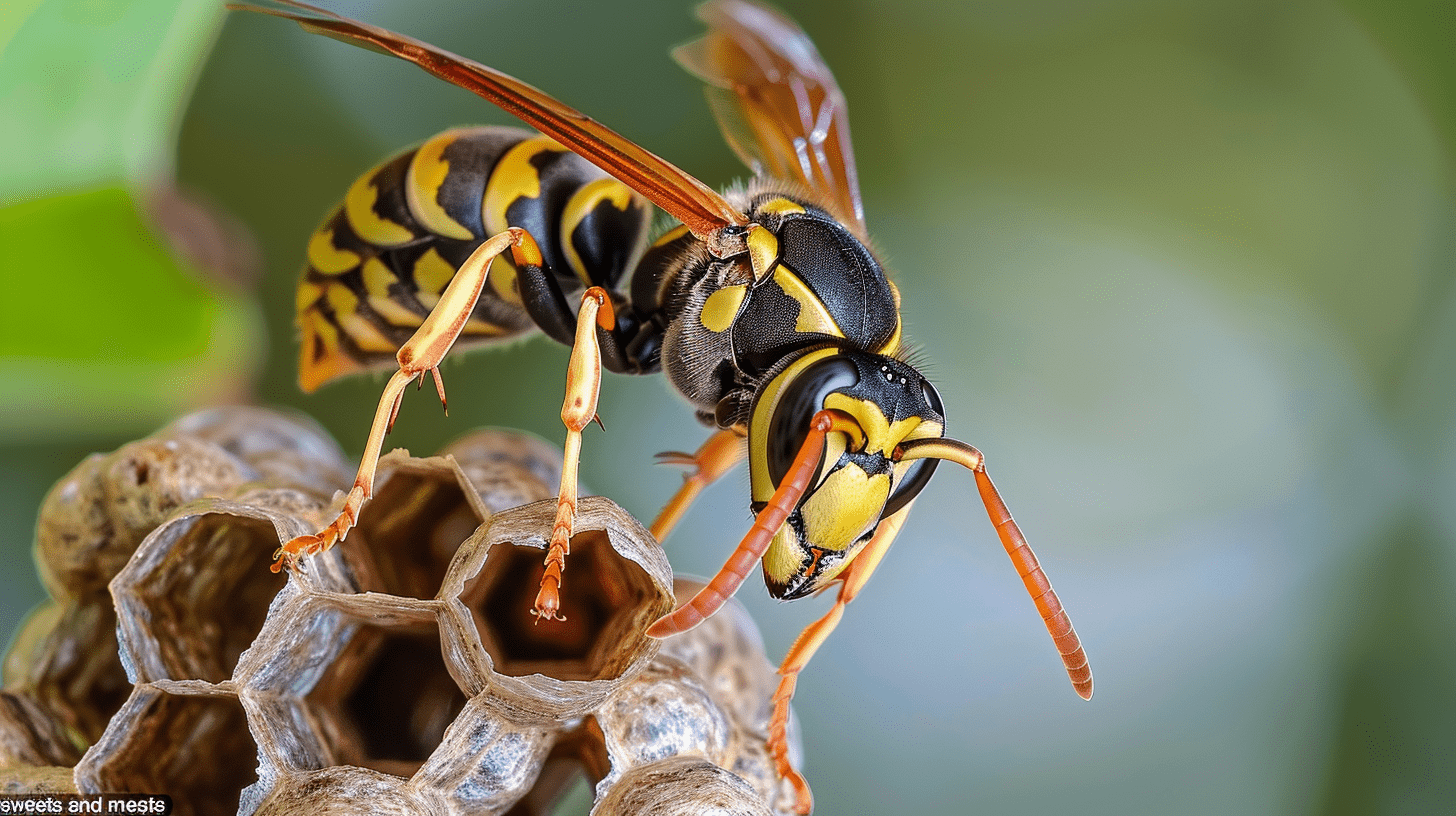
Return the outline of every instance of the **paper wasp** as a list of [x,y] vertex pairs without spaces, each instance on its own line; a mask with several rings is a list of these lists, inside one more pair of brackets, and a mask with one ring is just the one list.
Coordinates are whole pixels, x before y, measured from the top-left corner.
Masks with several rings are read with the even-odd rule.
[[[673,55],[706,83],[712,108],[731,147],[756,175],[747,188],[719,193],[609,129],[517,79],[418,41],[291,0],[279,0],[282,8],[234,6],[296,20],[306,29],[400,57],[505,109],[545,135],[500,127],[448,131],[362,175],[311,241],[298,303],[303,338],[301,380],[306,389],[351,371],[380,366],[395,369],[377,408],[358,475],[338,518],[317,534],[292,540],[279,550],[275,570],[342,540],[370,495],[376,460],[409,381],[431,374],[444,401],[438,366],[455,342],[488,342],[537,328],[572,349],[562,417],[567,433],[557,516],[534,609],[539,621],[557,618],[574,516],[582,430],[594,419],[601,367],[635,375],[661,371],[716,432],[696,454],[674,457],[695,468],[651,528],[662,539],[704,486],[748,458],[755,522],[722,569],[699,594],[652,626],[649,634],[664,637],[693,627],[720,608],[760,560],[770,594],[781,599],[803,598],[840,583],[830,612],[804,630],[781,665],[769,737],[778,771],[793,782],[800,812],[812,809],[808,784],[789,766],[785,731],[796,678],[878,565],[940,459],[970,468],[993,524],[1055,642],[1077,693],[1090,699],[1093,683],[1084,651],[1048,580],[993,485],[976,448],[945,437],[944,409],[934,387],[903,357],[898,293],[869,247],[842,93],[806,34],[785,16],[747,0],[713,0],[699,9],[709,33]],[[681,223],[649,244],[650,201]]]

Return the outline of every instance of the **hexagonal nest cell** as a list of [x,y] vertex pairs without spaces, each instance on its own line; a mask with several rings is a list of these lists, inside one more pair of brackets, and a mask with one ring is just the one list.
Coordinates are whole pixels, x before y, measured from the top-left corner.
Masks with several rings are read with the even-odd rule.
[[364,588],[404,597],[427,599],[435,597],[457,549],[490,513],[482,504],[478,495],[453,459],[437,458],[423,460],[411,458],[403,451],[394,451],[380,459],[374,498],[363,506],[356,527],[343,542],[374,566],[374,579],[364,579]]
[[[319,508],[347,477],[347,466],[336,444],[310,420],[256,408],[230,408],[198,412],[109,454],[88,456],[50,490],[41,506],[36,528],[35,553],[41,576],[52,597],[28,618],[5,658],[5,688],[28,697],[65,730],[71,751],[78,753],[98,739],[129,694],[131,682],[117,645],[118,624],[135,623],[139,616],[131,612],[118,621],[108,583],[131,560],[142,541],[189,503],[272,488],[290,495],[291,513],[303,513],[306,506]],[[196,587],[215,593],[211,574],[202,574]],[[265,595],[277,589],[273,586],[245,590]],[[300,529],[318,524],[312,517],[299,520]]]
[[6,663],[6,688],[31,700],[65,737],[50,749],[57,756],[66,756],[72,765],[90,743],[99,738],[111,718],[126,700],[132,688],[119,657],[116,616],[109,600],[69,598],[49,601],[33,611],[14,639]]
[[92,747],[76,771],[78,789],[85,793],[118,792],[167,793],[177,804],[176,810],[207,816],[237,813],[241,791],[256,779],[255,762],[257,749],[238,699],[221,690],[202,686],[183,686],[139,685],[115,719],[125,726],[109,728],[102,740]]
[[442,656],[439,635],[432,622],[425,625],[381,627],[358,621],[349,640],[306,699],[333,718],[332,747],[340,763],[360,766],[400,776],[409,776],[419,769],[442,740],[446,729],[464,707],[467,698],[451,676]]
[[[658,642],[644,630],[674,604],[672,572],[656,540],[610,500],[586,496],[579,505],[562,591],[564,620],[538,623],[530,614],[557,505],[551,499],[562,453],[525,434],[489,430],[451,444],[448,455],[418,460],[399,450],[381,458],[376,492],[343,545],[305,560],[303,571],[284,578],[267,569],[280,542],[318,529],[338,510],[349,473],[334,444],[306,422],[259,409],[215,410],[185,418],[144,441],[83,463],[47,499],[37,544],[55,600],[31,618],[6,660],[6,689],[0,693],[0,782],[38,790],[44,773],[13,774],[8,767],[74,763],[78,790],[170,794],[178,813],[303,814],[368,811],[408,813],[548,813],[575,779],[586,778],[602,813],[631,812],[638,802],[670,802],[685,814],[730,803],[729,813],[785,812],[792,797],[765,757],[773,674],[746,614],[732,605],[699,629]],[[97,589],[108,580],[115,606]]]
[[203,501],[195,514],[175,518],[146,540],[144,547],[111,584],[128,645],[145,643],[146,654],[133,653],[128,656],[141,679],[197,679],[217,683],[231,678],[238,658],[259,633],[271,602],[287,578],[269,571],[279,532],[267,520],[227,511],[223,503]]
[[596,680],[620,675],[624,670],[622,643],[632,637],[638,607],[652,598],[651,586],[642,568],[614,551],[605,532],[595,529],[573,536],[569,555],[571,591],[563,600],[562,613],[566,619],[542,624],[524,611],[532,609],[542,571],[542,549],[503,542],[461,596],[498,673],[517,677],[540,673],[566,680]]

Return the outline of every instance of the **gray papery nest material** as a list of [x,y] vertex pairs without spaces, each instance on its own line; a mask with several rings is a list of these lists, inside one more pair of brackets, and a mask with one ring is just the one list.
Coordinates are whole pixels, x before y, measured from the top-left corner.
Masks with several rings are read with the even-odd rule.
[[[765,745],[776,677],[747,612],[734,603],[696,630],[658,642],[643,631],[674,604],[674,578],[661,548],[642,526],[606,497],[586,497],[580,504],[562,622],[535,623],[530,610],[552,521],[561,452],[532,435],[500,430],[478,431],[427,459],[396,450],[381,460],[375,495],[344,544],[305,562],[305,573],[287,578],[267,570],[277,545],[330,519],[351,469],[332,440],[311,422],[260,408],[226,408],[196,413],[111,454],[90,456],[52,489],[41,510],[35,547],[42,577],[53,598],[28,618],[6,658],[0,704],[0,790],[168,793],[181,814],[547,813],[581,774],[594,786],[594,814],[764,814],[790,811],[793,794],[776,776]],[[692,593],[699,585],[678,580],[677,593]]]

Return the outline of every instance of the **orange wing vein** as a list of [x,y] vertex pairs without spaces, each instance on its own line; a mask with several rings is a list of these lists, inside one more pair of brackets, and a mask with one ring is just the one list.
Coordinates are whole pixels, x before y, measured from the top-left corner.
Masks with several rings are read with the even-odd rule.
[[725,137],[739,158],[757,174],[797,182],[818,196],[834,215],[864,238],[865,222],[851,146],[845,98],[833,76],[807,35],[792,21],[776,11],[745,0],[714,0],[698,8],[698,14],[709,26],[708,34],[673,51],[676,60],[708,84],[707,96]]
[[444,80],[479,95],[551,137],[608,172],[681,221],[697,236],[704,239],[727,226],[743,226],[748,220],[716,192],[682,170],[585,115],[524,82],[489,67],[406,36],[294,0],[274,0],[282,9],[242,3],[229,4],[229,8],[263,13],[295,21],[306,30],[401,58]]

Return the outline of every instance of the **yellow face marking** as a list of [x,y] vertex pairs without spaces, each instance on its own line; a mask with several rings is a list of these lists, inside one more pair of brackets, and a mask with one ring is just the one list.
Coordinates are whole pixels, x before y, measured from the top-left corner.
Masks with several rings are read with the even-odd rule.
[[422,316],[400,304],[390,296],[390,287],[399,280],[394,273],[382,262],[375,257],[365,262],[362,271],[363,282],[368,293],[368,304],[377,313],[392,325],[408,328],[418,327],[423,321]]
[[433,137],[418,149],[410,163],[406,176],[405,188],[407,201],[411,212],[427,229],[436,234],[460,240],[467,240],[473,237],[468,228],[451,218],[437,200],[439,189],[450,172],[449,164],[443,157],[443,152],[461,136],[462,130],[450,130]]
[[762,559],[763,567],[767,575],[776,583],[785,584],[800,571],[804,553],[791,526],[785,523],[780,529],[771,542]]
[[749,466],[752,500],[756,502],[768,502],[775,489],[769,473],[766,436],[768,427],[786,386],[795,380],[801,371],[819,361],[838,352],[834,349],[828,348],[808,353],[790,365],[764,387],[749,422]]
[[713,292],[704,303],[700,318],[702,325],[710,331],[720,333],[726,330],[732,325],[747,294],[747,285],[730,285]]
[[396,345],[382,334],[378,328],[357,312],[359,299],[351,290],[342,285],[329,286],[325,299],[333,310],[335,319],[344,333],[363,351],[389,353],[396,351]]
[[560,231],[560,245],[570,266],[584,286],[594,285],[571,239],[572,234],[601,201],[607,201],[619,211],[627,212],[633,204],[632,190],[614,178],[602,178],[587,184],[575,192],[563,210]]
[[803,214],[807,211],[803,206],[785,198],[776,198],[757,208],[756,212],[771,215]]
[[941,438],[944,434],[944,430],[942,425],[936,422],[926,420],[917,425],[903,438],[898,442],[903,442],[920,439],[935,438]]
[[379,216],[373,208],[378,200],[378,189],[374,183],[374,179],[380,168],[376,167],[356,180],[351,186],[344,199],[344,211],[351,228],[364,240],[376,246],[387,247],[397,246],[413,239],[413,233],[407,227]]
[[832,393],[826,397],[824,406],[848,413],[861,427],[865,434],[866,440],[864,451],[890,457],[898,444],[911,439],[939,436],[941,429],[938,423],[928,421],[912,415],[891,424],[877,404],[840,393]]
[[440,294],[453,277],[456,271],[438,252],[435,248],[431,248],[418,258],[413,268],[413,276],[418,289],[415,296],[427,308],[433,308],[439,300]]
[[795,326],[795,332],[823,334],[841,338],[845,337],[822,302],[800,278],[781,263],[774,272],[773,279],[785,293],[800,304],[800,309]]
[[779,243],[777,237],[767,229],[756,224],[750,225],[746,240],[755,281],[762,280],[778,260],[779,250]]
[[[827,552],[840,551],[844,556],[825,568],[813,579],[812,588],[816,590],[830,584],[846,569],[869,541],[861,538],[879,522],[878,514],[888,496],[888,476],[882,474],[864,480],[864,472],[855,467],[853,472],[840,470],[848,475],[844,481],[822,486],[805,504],[803,510],[806,531],[815,547]],[[815,557],[807,567],[803,561],[812,551],[800,540],[792,527],[786,524],[778,532],[763,557],[764,570],[770,579],[779,584],[787,584],[797,575],[811,573],[820,560]],[[867,520],[857,534],[851,531],[854,526],[851,515]],[[872,491],[868,493],[833,494],[840,502],[830,501],[831,495],[827,491]],[[835,504],[861,509],[862,513],[843,513],[843,507]],[[822,526],[824,517],[830,520],[830,526]]]
[[325,223],[311,236],[307,249],[307,257],[310,264],[316,271],[325,274],[341,274],[354,268],[361,262],[361,257],[355,252],[338,248],[334,242],[334,231],[329,223]]
[[831,550],[844,551],[877,523],[890,493],[891,481],[889,474],[870,475],[852,462],[831,472],[803,504],[801,510],[807,539],[815,546]]

